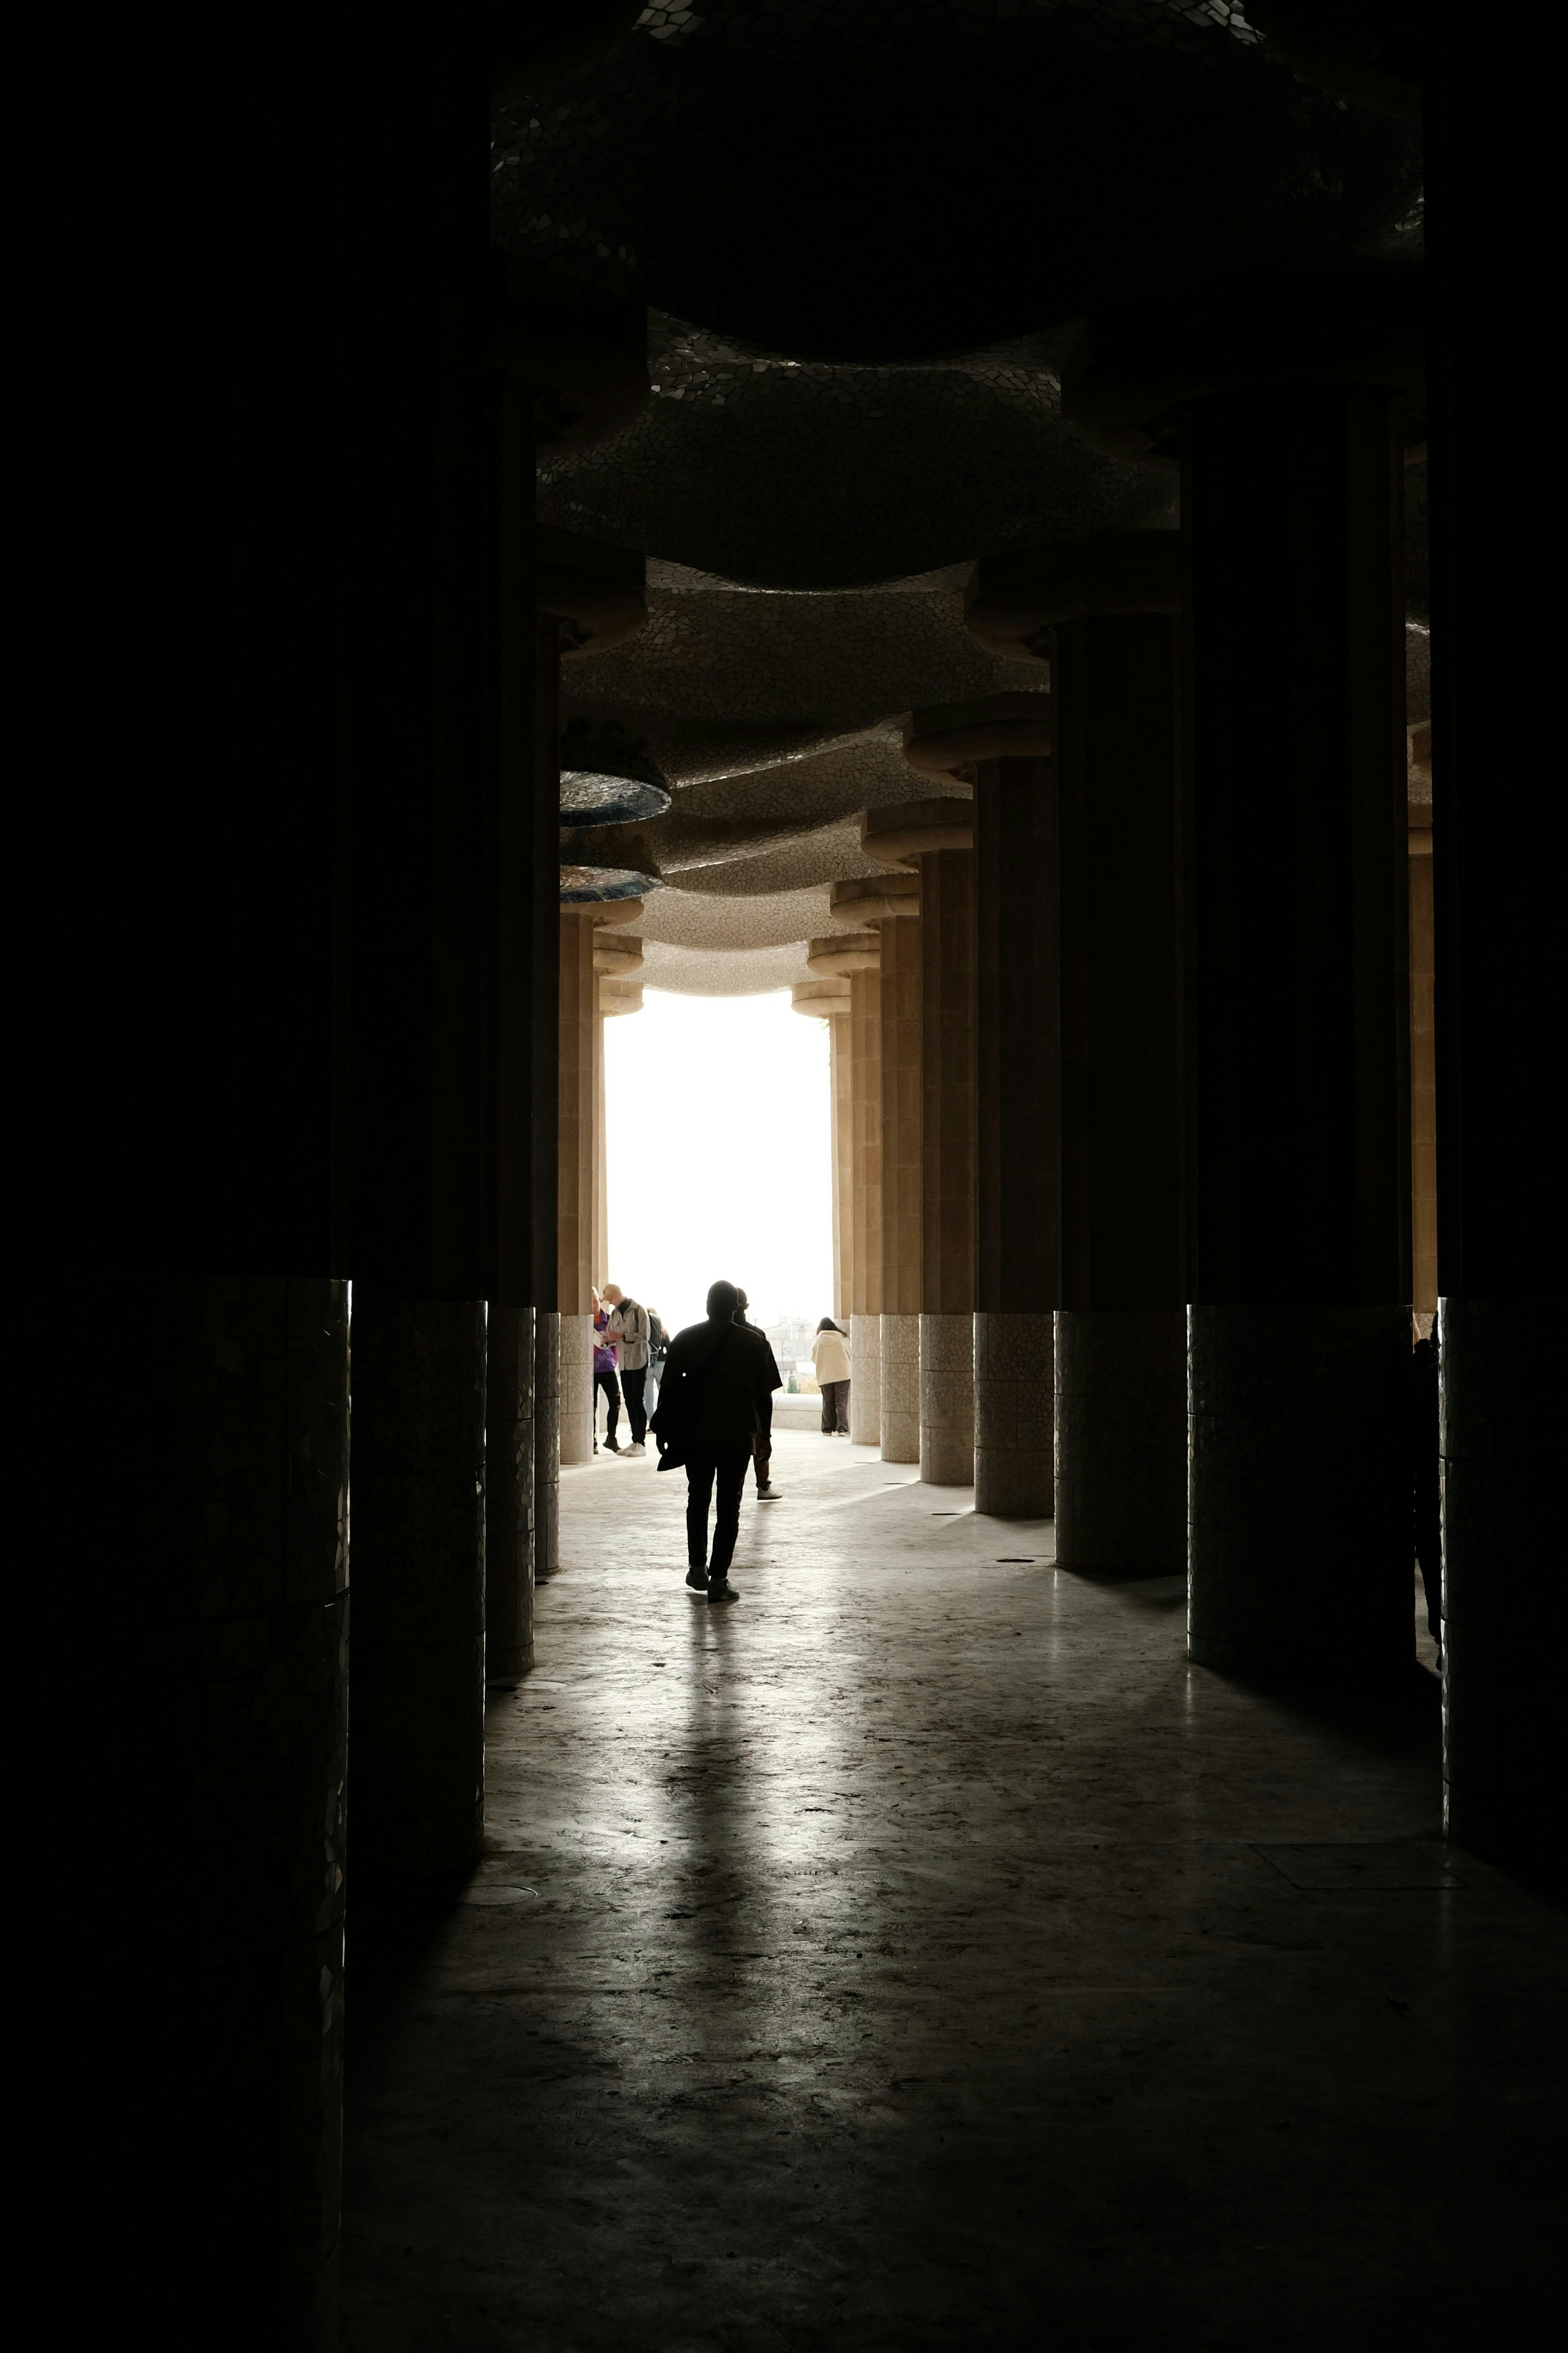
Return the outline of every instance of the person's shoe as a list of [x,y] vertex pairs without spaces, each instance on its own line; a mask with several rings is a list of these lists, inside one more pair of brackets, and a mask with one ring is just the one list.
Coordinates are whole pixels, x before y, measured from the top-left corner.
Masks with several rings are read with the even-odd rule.
[[618,1454],[630,1450],[624,1449],[612,1439],[605,1439],[605,1451],[615,1454]]
[[634,1451],[646,1452],[646,1441],[634,1440],[624,1451]]
[[726,1577],[716,1581],[710,1579],[708,1586],[708,1600],[710,1604],[724,1603],[737,1600],[741,1597]]
[[759,1500],[777,1500],[781,1492],[770,1482],[766,1486],[759,1487],[757,1491]]
[[706,1591],[709,1580],[706,1567],[693,1566],[689,1568],[685,1580],[687,1587],[699,1591]]

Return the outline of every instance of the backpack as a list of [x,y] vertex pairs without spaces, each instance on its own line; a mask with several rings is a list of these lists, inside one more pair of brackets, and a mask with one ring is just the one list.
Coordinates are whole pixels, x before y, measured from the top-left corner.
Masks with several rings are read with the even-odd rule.
[[701,1406],[705,1381],[736,1326],[727,1324],[700,1368],[678,1377],[674,1383],[666,1380],[660,1384],[659,1401],[652,1423],[659,1451],[658,1472],[684,1466],[695,1440],[695,1431]]

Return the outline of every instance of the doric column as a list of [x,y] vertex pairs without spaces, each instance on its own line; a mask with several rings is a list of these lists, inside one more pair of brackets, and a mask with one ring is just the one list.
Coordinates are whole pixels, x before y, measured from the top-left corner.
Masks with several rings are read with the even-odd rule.
[[881,1194],[879,1006],[877,988],[879,944],[874,931],[855,935],[826,937],[809,943],[808,962],[816,977],[793,988],[794,1008],[834,1018],[847,1054],[847,1095],[849,1222],[847,1258],[849,1262],[847,1298],[851,1350],[850,1434],[855,1443],[877,1444],[879,1423],[879,1347]]
[[849,1314],[848,1302],[855,1281],[853,1118],[848,1014],[847,1001],[843,1011],[834,1008],[828,1015],[831,1103],[831,1137],[833,1184],[834,1315],[842,1324]]
[[488,1310],[486,1338],[485,1672],[491,1688],[513,1687],[532,1662],[535,1573],[535,1323],[533,1308],[492,1303]]
[[[642,554],[542,526],[536,533],[540,646],[541,770],[552,783],[549,814],[558,824],[559,960],[552,1084],[559,1091],[553,1121],[535,1126],[535,1140],[542,1151],[554,1138],[557,1214],[549,1231],[536,1234],[541,1286],[552,1285],[553,1315],[542,1319],[537,1335],[536,1398],[542,1423],[536,1451],[536,1549],[542,1547],[540,1573],[549,1575],[558,1559],[558,1465],[588,1459],[593,1447],[590,1286],[607,1241],[603,1165],[602,1025],[595,984],[595,924],[628,922],[641,910],[637,876],[605,864],[597,849],[584,867],[577,829],[619,824],[668,806],[668,795],[617,728],[574,720],[561,728],[562,676],[630,636],[647,620]],[[554,1419],[553,1443],[542,1425]]]
[[[1185,1001],[1184,1040],[1189,1295],[1189,1642],[1194,1659],[1228,1670],[1355,1679],[1396,1672],[1413,1658],[1412,1538],[1405,1424],[1410,1340],[1407,909],[1400,384],[1409,381],[1419,289],[1409,271],[1371,264],[1334,283],[1278,287],[1268,308],[1199,306],[1097,332],[1091,378],[1143,406],[1147,431],[1173,433],[1182,459]],[[1333,1489],[1331,1570],[1312,1514],[1289,1508],[1308,1464]]]
[[849,1024],[853,1176],[853,1289],[850,1300],[851,1371],[850,1416],[852,1442],[869,1445],[879,1444],[880,1429],[881,1194],[880,1011],[878,970],[868,964],[850,975]]
[[919,875],[890,870],[885,876],[838,882],[832,891],[833,913],[842,923],[875,926],[880,936],[879,1001],[881,1122],[881,1179],[880,1449],[885,1461],[920,1461],[921,1160],[921,938]]
[[531,1237],[534,1325],[534,1379],[533,1517],[535,1584],[549,1577],[559,1567],[559,1516],[561,1331],[559,1308],[560,1067],[561,916],[558,848],[561,618],[542,607],[535,615],[535,821],[545,845],[534,892],[537,912],[532,964],[532,1018],[530,1044],[533,1104],[531,1147],[534,1210]]
[[1429,174],[1429,390],[1433,849],[1435,898],[1447,1823],[1450,1836],[1559,1886],[1568,1873],[1562,1788],[1562,1668],[1555,1601],[1561,1588],[1560,1461],[1564,1411],[1563,1351],[1555,1302],[1556,1210],[1562,1189],[1560,1084],[1563,1021],[1561,860],[1551,849],[1549,770],[1542,765],[1540,680],[1552,670],[1558,632],[1554,531],[1525,527],[1489,471],[1487,404],[1475,396],[1468,357],[1478,316],[1507,319],[1513,381],[1541,383],[1552,364],[1552,310],[1534,293],[1532,252],[1506,225],[1549,203],[1551,88],[1521,73],[1510,42],[1468,38],[1463,23],[1436,11],[1422,113]]
[[[1174,615],[1179,602],[1179,545],[1174,533],[1110,533],[983,562],[969,585],[968,626],[992,650],[1051,663],[1055,761],[984,763],[978,781],[982,889],[982,1293],[1014,1300],[1020,1283],[1056,1303],[1056,1512],[1058,1564],[1091,1574],[1181,1573],[1186,1561],[1186,1400],[1179,1063],[1181,968]],[[1037,1050],[1026,1053],[1023,1023],[1032,1018]]]
[[[918,860],[921,899],[921,1222],[920,1460],[922,1478],[933,1483],[970,1485],[973,1481],[974,1136],[974,870],[972,802],[950,797],[869,812],[861,837],[868,854],[904,871]],[[927,713],[916,713],[910,742],[918,746],[927,732]]]
[[[1405,797],[1398,518],[1402,470],[1391,395],[1378,387],[1315,384],[1215,396],[1194,406],[1185,437],[1189,953],[1187,1135],[1190,1213],[1190,1645],[1194,1659],[1221,1667],[1358,1674],[1396,1670],[1413,1656],[1410,1508],[1404,1422],[1410,1344]],[[1332,1591],[1311,1599],[1324,1574],[1321,1535],[1309,1515],[1279,1508],[1311,1461],[1333,1479],[1335,1534]],[[1280,1298],[1280,1236],[1289,1235],[1292,1293]],[[1268,746],[1267,788],[1259,790],[1259,750]]]
[[485,1651],[485,1310],[481,1303],[403,1299],[372,1282],[353,1287],[353,1546],[356,1574],[351,1801],[356,1872],[376,1880],[417,1881],[464,1869],[477,1855],[482,1829]]
[[645,961],[642,939],[602,923],[595,928],[594,938],[595,1010],[595,1221],[596,1272],[593,1280],[601,1292],[612,1274],[607,1197],[607,1133],[605,1091],[605,1024],[607,1019],[641,1012],[643,1005],[643,986],[637,977]]
[[[828,966],[825,976],[792,986],[792,1009],[826,1022],[828,1030],[833,1204],[834,1314],[842,1321],[850,1313],[847,1303],[853,1285],[854,1247],[853,1224],[853,1104],[849,1020],[850,991],[848,980]],[[813,942],[812,950],[837,944]],[[814,970],[819,969],[813,955],[807,955]]]
[[1408,729],[1407,807],[1409,873],[1410,1060],[1412,1239],[1412,1305],[1420,1316],[1431,1318],[1437,1307],[1438,1249],[1436,1187],[1437,1138],[1435,1007],[1435,918],[1431,744],[1430,722]]
[[[604,848],[605,833],[668,807],[669,797],[655,767],[616,723],[573,718],[559,731],[554,748],[560,825],[560,954],[557,1257],[559,1462],[587,1461],[594,1449],[590,1285],[606,1279],[607,1208],[604,1181],[602,1010],[595,982],[595,927],[632,921],[652,878],[623,862],[633,851]],[[538,599],[554,631],[558,711],[561,664],[569,670],[632,635],[646,620],[645,565],[641,554],[542,527],[538,533]]]
[[594,930],[598,909],[592,904],[563,908],[560,925],[558,1285],[560,1324],[560,1460],[563,1465],[587,1461],[592,1454],[592,1258],[595,1227],[595,1100],[596,1081]]
[[[860,1197],[861,1184],[871,1181],[871,1150],[875,1149],[878,1177],[881,1170],[880,1101],[877,1103],[874,1139],[869,1131],[859,1092],[874,1084],[870,1071],[859,1067],[856,1036],[857,1005],[864,1026],[866,998],[875,990],[881,952],[877,932],[868,928],[825,936],[808,943],[807,967],[820,979],[847,983],[847,1006],[836,1012],[827,1003],[833,1048],[836,1295],[841,1287],[847,1314],[880,1314],[879,1282],[873,1300],[862,1262],[862,1251],[873,1248],[881,1227],[880,1200],[874,1207],[874,1220]],[[862,1399],[860,1430],[870,1427],[872,1400]],[[863,1360],[869,1353],[870,1331],[868,1323],[859,1342]],[[865,1026],[859,1032],[858,1055],[867,1053]],[[880,1028],[877,1022],[878,1071],[880,1066]],[[851,1425],[856,1428],[854,1391],[851,1388]],[[851,1320],[852,1382],[855,1341]],[[860,982],[865,995],[857,999],[856,983]]]

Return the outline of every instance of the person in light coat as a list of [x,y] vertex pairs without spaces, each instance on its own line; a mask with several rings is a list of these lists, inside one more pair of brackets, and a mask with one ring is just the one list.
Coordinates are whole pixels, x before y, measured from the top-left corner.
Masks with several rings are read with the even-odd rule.
[[647,1423],[645,1387],[650,1350],[650,1324],[647,1311],[613,1282],[606,1284],[604,1298],[609,1310],[608,1333],[614,1348],[621,1391],[626,1402],[631,1431],[628,1451],[645,1451]]
[[820,1322],[812,1344],[812,1359],[822,1397],[821,1429],[824,1434],[849,1434],[850,1358],[845,1333],[826,1315]]

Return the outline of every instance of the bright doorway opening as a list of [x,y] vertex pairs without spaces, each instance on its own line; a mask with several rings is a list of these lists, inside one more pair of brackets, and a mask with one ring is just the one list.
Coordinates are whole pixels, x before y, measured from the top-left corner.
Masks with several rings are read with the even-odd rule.
[[677,995],[648,988],[641,1014],[611,1018],[605,1025],[605,1167],[609,1255],[606,1275],[659,1315],[671,1332],[701,1318],[709,1282],[725,1277],[747,1290],[752,1321],[768,1330],[786,1384],[795,1363],[809,1359],[810,1337],[821,1315],[833,1313],[831,1090],[827,1023],[794,1012],[787,992],[744,997]]

